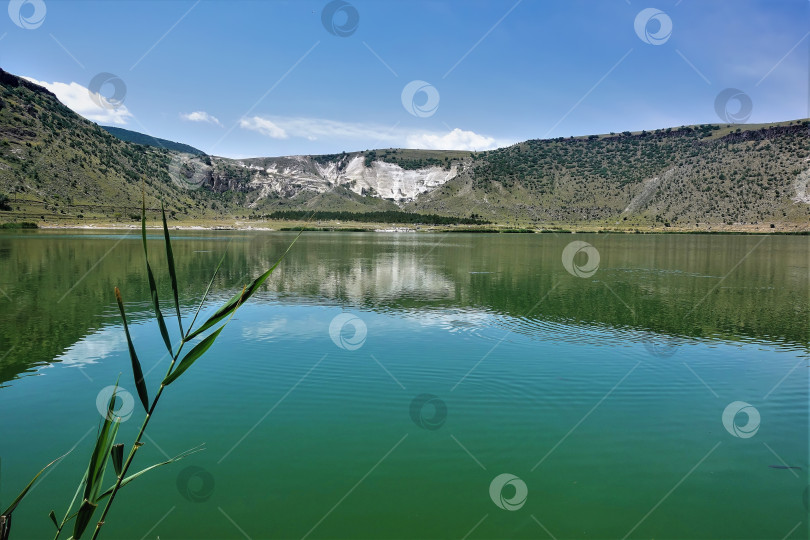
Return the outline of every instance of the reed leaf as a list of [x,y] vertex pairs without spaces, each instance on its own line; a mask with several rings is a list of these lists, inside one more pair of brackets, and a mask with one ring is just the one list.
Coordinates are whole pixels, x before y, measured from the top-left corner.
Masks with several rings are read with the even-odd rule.
[[84,498],[92,501],[96,500],[101,488],[101,484],[111,450],[113,440],[117,432],[120,423],[118,419],[117,421],[107,423],[102,429],[97,440],[88,469],[88,474],[85,483]]
[[119,288],[115,286],[115,294],[121,315],[128,346],[136,388],[140,399],[146,412],[149,412],[149,403],[148,394],[141,366],[134,347],[129,331],[121,294]]
[[225,326],[224,324],[214,332],[205,338],[186,354],[175,369],[163,380],[162,384],[166,386],[170,384],[186,371],[192,364],[210,348]]
[[49,517],[52,521],[58,530],[59,529],[59,525],[57,520],[56,517],[54,510],[51,510],[49,514]]
[[86,499],[84,499],[76,516],[76,521],[74,525],[73,539],[79,540],[87,528],[98,505],[97,503],[93,503]]
[[153,302],[155,312],[161,335],[167,348],[169,353],[172,354],[172,347],[171,342],[165,322],[160,308],[155,279],[148,261],[146,264],[147,269],[147,273],[151,295]]
[[168,268],[172,286],[178,322],[181,337],[183,334],[182,318],[181,315],[179,301],[179,296],[176,273],[175,265],[167,223],[165,209],[161,203],[162,218],[165,244],[167,254]]
[[0,515],[0,540],[8,540],[10,532],[11,520],[11,515]]
[[79,539],[88,525],[93,513],[98,505],[98,498],[103,480],[105,470],[120,423],[120,418],[113,415],[117,388],[117,383],[108,404],[107,413],[98,436],[87,470],[84,489],[83,501],[76,518],[73,537]]
[[67,510],[64,518],[61,524],[58,529],[57,536],[58,537],[61,530],[64,525],[76,516],[78,512],[71,514],[72,509],[82,490],[86,480],[87,474],[86,470],[80,482]]
[[149,284],[151,297],[153,302],[154,308],[160,331],[162,337],[170,354],[172,354],[172,347],[170,339],[160,307],[156,284],[151,267],[148,261],[148,253],[146,235],[145,194],[142,205],[142,239],[147,271],[147,275]]
[[113,463],[116,476],[120,476],[122,472],[123,456],[124,445],[119,443],[112,446],[111,451],[111,458]]
[[142,194],[142,217],[141,221],[142,229],[142,240],[145,257],[148,261],[148,253],[146,237],[146,224],[145,201],[145,190]]
[[239,294],[235,295],[212,315],[200,328],[193,332],[185,340],[189,340],[212,327],[221,321],[235,311],[237,307],[249,299],[275,270],[286,256],[300,236],[302,231],[301,231],[292,242],[287,249],[271,268],[257,278]]
[[[163,462],[154,464],[123,479],[120,486],[122,487],[141,476],[147,472],[160,467],[179,461],[190,455],[202,450],[201,445],[200,446],[193,448],[182,453]],[[111,487],[99,495],[98,501],[102,500],[110,495],[113,491],[114,487]]]
[[16,508],[27,494],[41,474],[55,463],[67,455],[67,453],[55,459],[40,470],[16,498],[7,509],[0,514],[0,515],[8,517]]

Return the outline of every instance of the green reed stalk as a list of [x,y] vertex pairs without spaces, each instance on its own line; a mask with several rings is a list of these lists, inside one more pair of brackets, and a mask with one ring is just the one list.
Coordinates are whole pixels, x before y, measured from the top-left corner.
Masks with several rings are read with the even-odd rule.
[[[155,464],[128,477],[128,472],[139,448],[144,444],[142,439],[165,389],[185,372],[209,349],[241,305],[253,295],[278,266],[301,235],[297,236],[275,264],[217,310],[197,330],[192,330],[225,257],[221,258],[198,306],[191,323],[184,333],[179,302],[179,295],[172,249],[165,212],[162,208],[163,229],[171,282],[181,338],[180,343],[175,353],[160,307],[155,278],[149,263],[146,236],[145,197],[142,209],[142,240],[150,291],[156,317],[162,338],[172,359],[165,375],[151,403],[138,357],[130,335],[122,298],[119,289],[115,287],[115,294],[123,322],[123,328],[127,339],[135,385],[146,415],[126,459],[122,464],[123,445],[114,443],[120,421],[114,414],[115,390],[108,404],[107,416],[100,431],[88,468],[83,477],[61,523],[57,523],[53,510],[49,515],[56,528],[54,540],[58,539],[66,524],[75,518],[76,522],[71,540],[79,540],[91,521],[93,514],[102,500],[107,499],[93,532],[92,540],[97,539],[118,493],[126,484],[152,469],[174,462],[199,450],[198,446],[164,462]],[[108,458],[112,458],[117,480],[112,487],[102,492],[100,488]],[[7,538],[10,522],[11,512],[31,487],[41,471],[2,517],[2,540]],[[219,325],[182,357],[183,348],[188,342]],[[79,509],[71,513],[82,490],[84,490]]]

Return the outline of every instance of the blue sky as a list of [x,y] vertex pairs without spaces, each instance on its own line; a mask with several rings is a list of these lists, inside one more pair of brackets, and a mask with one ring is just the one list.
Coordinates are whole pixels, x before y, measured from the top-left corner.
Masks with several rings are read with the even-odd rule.
[[[808,117],[809,101],[810,2],[803,0],[660,0],[353,1],[349,2],[190,0],[130,1],[10,0],[9,15],[0,21],[0,68],[47,84],[65,103],[92,120],[190,144],[212,154],[236,157],[328,153],[386,147],[485,149],[529,139],[724,122],[720,116],[739,122],[759,123]],[[738,90],[729,101],[717,104],[717,96],[729,87]],[[108,82],[89,89],[94,78]]]

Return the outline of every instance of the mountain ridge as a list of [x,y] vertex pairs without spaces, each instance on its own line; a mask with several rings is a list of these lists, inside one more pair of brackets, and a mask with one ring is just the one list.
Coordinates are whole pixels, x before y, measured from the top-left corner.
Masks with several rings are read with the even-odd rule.
[[0,194],[8,194],[12,211],[0,212],[0,219],[69,222],[84,219],[126,221],[139,210],[142,188],[146,194],[148,207],[155,209],[163,202],[174,219],[222,220],[256,218],[284,210],[351,212],[411,212],[465,218],[475,215],[487,221],[516,226],[584,226],[632,228],[770,227],[781,230],[807,230],[810,219],[807,191],[810,163],[807,141],[810,124],[806,119],[754,126],[706,125],[551,139],[534,139],[486,152],[381,149],[315,156],[291,156],[238,159],[175,152],[159,145],[144,146],[123,141],[68,109],[49,91],[0,69]]
[[198,149],[186,144],[160,138],[134,131],[114,126],[103,126],[102,124],[101,128],[107,131],[121,140],[132,143],[162,148],[169,150],[196,155],[206,155],[206,153]]

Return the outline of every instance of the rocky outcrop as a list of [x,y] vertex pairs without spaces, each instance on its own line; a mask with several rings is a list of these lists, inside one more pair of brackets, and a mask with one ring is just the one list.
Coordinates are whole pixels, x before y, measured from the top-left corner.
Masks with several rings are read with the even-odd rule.
[[250,175],[245,188],[258,194],[254,204],[267,197],[291,198],[303,192],[323,193],[341,185],[359,195],[376,197],[403,204],[413,201],[421,194],[429,192],[458,176],[460,164],[455,162],[448,167],[433,166],[414,169],[404,169],[397,164],[377,160],[369,162],[361,155],[336,157],[332,160],[316,160],[309,156],[297,156],[274,158],[258,158],[243,160],[217,160],[221,166],[239,170]]

